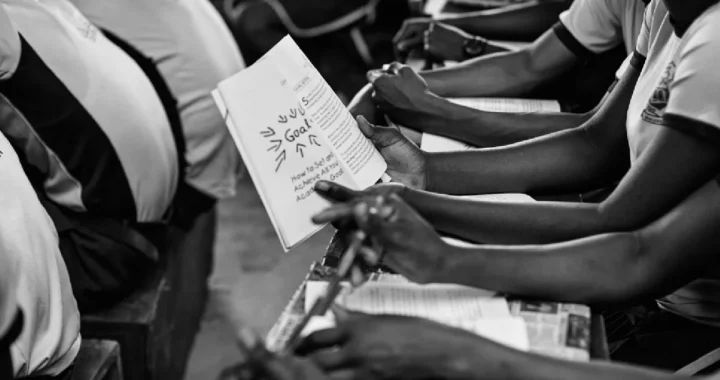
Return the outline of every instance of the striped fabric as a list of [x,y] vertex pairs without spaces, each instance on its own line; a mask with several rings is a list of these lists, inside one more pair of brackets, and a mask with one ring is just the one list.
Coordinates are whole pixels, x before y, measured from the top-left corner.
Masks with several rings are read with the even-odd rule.
[[2,130],[20,152],[30,178],[41,181],[50,199],[71,209],[142,222],[156,221],[163,218],[174,196],[179,175],[176,148],[167,114],[151,82],[136,63],[89,22],[67,0],[0,0],[0,16],[10,20],[9,27],[0,27],[0,40],[8,49],[0,50],[0,105],[0,116],[11,122],[0,124]]

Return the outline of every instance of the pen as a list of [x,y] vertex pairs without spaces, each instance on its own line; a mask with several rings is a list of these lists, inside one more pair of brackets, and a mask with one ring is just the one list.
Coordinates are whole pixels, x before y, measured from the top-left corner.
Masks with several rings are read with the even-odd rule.
[[328,310],[342,289],[341,283],[349,273],[357,256],[358,252],[367,236],[365,232],[361,231],[354,232],[350,243],[338,266],[337,273],[326,289],[324,294],[316,300],[310,310],[305,314],[300,322],[295,327],[289,337],[286,346],[286,351],[291,351],[299,342],[300,335],[305,328],[312,317],[326,314]]

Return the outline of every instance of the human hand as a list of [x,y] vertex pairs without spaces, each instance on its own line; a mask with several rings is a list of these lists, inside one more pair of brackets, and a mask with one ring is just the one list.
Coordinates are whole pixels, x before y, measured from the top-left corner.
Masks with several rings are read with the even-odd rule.
[[390,64],[383,70],[371,70],[367,76],[374,89],[373,98],[376,106],[395,121],[410,127],[415,127],[417,123],[424,124],[435,116],[430,112],[433,100],[436,96],[429,91],[426,81],[410,67],[396,62]]
[[367,84],[357,93],[350,102],[347,108],[353,117],[363,116],[367,120],[374,124],[381,123],[380,118],[381,116],[372,98],[374,90],[373,86],[371,84]]
[[462,61],[466,59],[465,52],[465,42],[470,40],[474,37],[460,29],[446,24],[438,23],[431,23],[429,27],[424,34],[424,50],[427,55],[434,60],[439,61]]
[[426,183],[425,174],[426,160],[425,153],[413,143],[409,140],[396,128],[375,126],[362,117],[358,117],[357,121],[360,129],[365,136],[370,140],[386,161],[388,167],[386,172],[394,181],[413,188],[423,189]]
[[[449,246],[440,237],[433,227],[395,193],[388,195],[376,195],[359,197],[348,202],[335,204],[313,217],[312,221],[319,224],[332,223],[356,226],[367,234],[373,249],[362,247],[359,252],[363,257],[371,257],[374,261],[380,252],[378,259],[383,265],[417,283],[431,283],[443,276],[449,254]],[[319,182],[316,186],[318,193],[331,199],[342,199],[348,190],[340,185],[328,182]]]
[[307,359],[295,357],[291,355],[282,355],[269,352],[260,338],[253,332],[246,328],[241,328],[236,334],[238,347],[243,355],[245,360],[242,364],[223,370],[216,380],[322,380],[331,379],[316,364]]
[[395,47],[396,57],[403,62],[414,49],[422,49],[424,40],[424,33],[428,28],[432,21],[430,18],[411,18],[405,20],[402,26],[393,39],[393,46]]
[[399,316],[372,316],[349,311],[339,322],[336,328],[315,332],[304,339],[298,347],[297,353],[308,357],[333,376],[340,374],[349,379],[418,379],[451,378],[458,374],[461,363],[473,362],[480,359],[472,357],[472,353],[476,352],[475,347],[483,344],[482,339],[468,332],[439,324],[428,320]]

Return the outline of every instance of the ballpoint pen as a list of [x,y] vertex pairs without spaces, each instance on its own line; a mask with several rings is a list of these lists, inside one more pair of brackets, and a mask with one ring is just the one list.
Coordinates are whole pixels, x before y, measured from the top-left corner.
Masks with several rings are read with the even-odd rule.
[[345,253],[342,257],[336,274],[326,289],[324,294],[316,300],[310,310],[304,315],[302,319],[294,328],[289,337],[285,346],[285,351],[292,351],[298,343],[302,332],[305,328],[313,316],[320,316],[325,315],[342,289],[342,282],[348,275],[354,263],[360,249],[367,236],[364,231],[358,230],[353,233],[351,240]]

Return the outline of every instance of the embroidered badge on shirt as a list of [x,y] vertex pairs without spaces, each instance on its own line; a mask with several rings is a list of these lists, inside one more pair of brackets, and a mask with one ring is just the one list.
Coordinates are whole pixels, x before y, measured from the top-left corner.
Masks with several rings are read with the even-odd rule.
[[674,81],[676,67],[675,63],[671,62],[666,69],[660,83],[653,93],[646,107],[641,116],[645,122],[661,125],[664,113],[668,103],[670,94],[670,84]]

